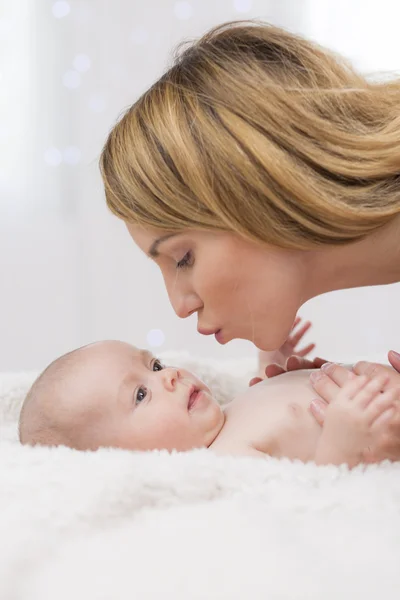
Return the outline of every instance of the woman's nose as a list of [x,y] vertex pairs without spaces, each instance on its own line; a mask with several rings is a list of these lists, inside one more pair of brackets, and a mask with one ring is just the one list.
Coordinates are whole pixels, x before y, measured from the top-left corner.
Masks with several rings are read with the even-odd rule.
[[173,367],[164,368],[160,373],[162,377],[163,383],[165,387],[168,391],[174,391],[177,383],[181,376],[179,370]]
[[181,318],[186,318],[198,311],[202,308],[202,303],[199,297],[195,293],[184,294],[174,291],[169,296],[171,304],[177,316]]

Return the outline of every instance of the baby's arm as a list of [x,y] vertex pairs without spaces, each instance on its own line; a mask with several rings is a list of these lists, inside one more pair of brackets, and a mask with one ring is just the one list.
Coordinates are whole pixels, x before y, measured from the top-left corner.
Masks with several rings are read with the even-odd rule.
[[333,402],[327,407],[321,437],[316,451],[315,462],[319,464],[339,464],[346,463],[352,467],[362,462],[373,462],[373,448],[374,440],[382,436],[390,421],[399,410],[400,388],[395,388],[382,391],[388,379],[388,374],[379,374],[372,377],[360,376],[350,380],[344,385]]

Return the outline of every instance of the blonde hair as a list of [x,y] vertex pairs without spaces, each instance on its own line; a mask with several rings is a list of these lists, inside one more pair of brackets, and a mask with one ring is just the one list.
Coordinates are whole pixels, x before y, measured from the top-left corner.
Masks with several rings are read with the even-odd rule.
[[112,212],[126,221],[165,230],[209,229],[235,232],[249,239],[289,248],[309,248],[318,244],[340,244],[360,239],[383,225],[400,212],[400,80],[369,82],[341,58],[309,41],[276,27],[254,22],[226,23],[215,28],[178,54],[173,65],[126,113],[110,133],[102,153],[100,164],[108,205]]

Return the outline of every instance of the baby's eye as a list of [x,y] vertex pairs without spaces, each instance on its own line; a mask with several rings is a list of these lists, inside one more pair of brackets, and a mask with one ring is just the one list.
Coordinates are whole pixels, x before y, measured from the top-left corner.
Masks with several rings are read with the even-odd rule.
[[136,394],[135,403],[137,405],[141,403],[145,398],[147,395],[147,390],[145,387],[141,387],[137,390]]
[[164,369],[164,365],[157,359],[153,362],[152,369],[154,371],[162,371],[160,370]]

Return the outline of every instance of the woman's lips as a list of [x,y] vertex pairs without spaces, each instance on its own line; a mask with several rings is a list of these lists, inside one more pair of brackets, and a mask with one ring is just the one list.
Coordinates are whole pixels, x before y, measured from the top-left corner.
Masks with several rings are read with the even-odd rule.
[[203,335],[214,335],[218,343],[223,344],[225,343],[223,338],[222,329],[215,330],[205,329],[198,327],[198,332]]
[[215,334],[215,338],[217,342],[221,344],[223,343],[223,338],[222,331],[220,328]]

